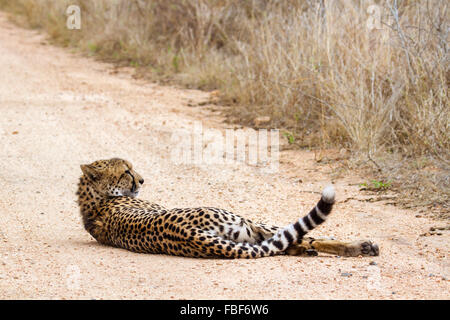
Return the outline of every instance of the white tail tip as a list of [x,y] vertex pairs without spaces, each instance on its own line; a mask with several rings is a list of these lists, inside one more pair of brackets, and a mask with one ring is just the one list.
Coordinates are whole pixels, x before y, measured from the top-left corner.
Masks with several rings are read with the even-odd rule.
[[322,200],[326,202],[327,203],[334,203],[335,197],[335,190],[333,186],[332,185],[328,185],[330,186],[325,187],[322,192]]

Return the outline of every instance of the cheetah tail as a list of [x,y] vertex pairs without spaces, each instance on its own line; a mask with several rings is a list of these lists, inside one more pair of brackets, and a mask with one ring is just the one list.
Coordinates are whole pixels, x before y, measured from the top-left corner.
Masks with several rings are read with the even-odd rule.
[[[300,243],[304,235],[306,234],[319,224],[323,223],[331,211],[335,198],[335,192],[333,187],[329,186],[323,190],[321,198],[313,209],[305,216],[284,228],[279,229],[275,235],[257,244],[253,244],[246,242],[236,242],[219,237],[213,238],[209,235],[210,246],[217,245],[220,241],[220,247],[215,248],[221,252],[218,256],[229,258],[257,258],[275,255],[282,253],[291,245]],[[200,241],[205,241],[205,237],[198,235]],[[209,237],[206,237],[207,242]]]
[[320,224],[324,222],[331,211],[335,200],[335,189],[330,185],[323,190],[321,198],[313,209],[305,216],[297,220],[297,221],[278,231],[273,237],[266,240],[261,243],[261,247],[265,253],[270,255],[271,253],[276,254],[285,250],[293,244],[300,243],[305,234],[306,234]]

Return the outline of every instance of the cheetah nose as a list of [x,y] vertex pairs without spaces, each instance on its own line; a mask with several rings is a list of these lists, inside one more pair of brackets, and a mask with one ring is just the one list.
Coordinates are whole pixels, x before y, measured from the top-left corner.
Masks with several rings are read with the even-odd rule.
[[144,182],[144,179],[140,179],[139,182],[141,184],[145,183]]

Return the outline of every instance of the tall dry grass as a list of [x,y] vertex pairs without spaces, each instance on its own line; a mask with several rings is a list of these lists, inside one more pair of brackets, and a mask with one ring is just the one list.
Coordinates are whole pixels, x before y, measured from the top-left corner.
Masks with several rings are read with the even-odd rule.
[[[380,179],[393,180],[393,185],[424,194],[425,190],[431,190],[427,202],[448,205],[450,160],[449,116],[449,17],[448,2],[444,0],[413,1],[408,0],[364,1],[344,0],[340,1],[210,0],[147,0],[79,0],[75,1],[25,0],[14,1],[0,0],[2,7],[22,14],[23,21],[32,27],[43,27],[57,43],[76,47],[109,61],[134,66],[154,79],[175,81],[190,87],[220,90],[223,102],[231,106],[228,111],[229,120],[251,125],[256,116],[271,116],[270,125],[289,131],[300,146],[338,146],[352,150],[355,158],[374,166]],[[80,4],[82,15],[82,30],[66,30],[65,10],[69,4]],[[381,19],[370,20],[374,11],[368,11],[369,6],[375,4]]]

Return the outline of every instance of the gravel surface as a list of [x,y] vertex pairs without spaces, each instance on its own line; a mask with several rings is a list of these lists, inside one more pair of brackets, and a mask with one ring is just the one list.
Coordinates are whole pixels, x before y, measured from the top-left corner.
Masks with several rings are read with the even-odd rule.
[[130,71],[94,61],[48,44],[44,35],[12,25],[3,12],[0,16],[0,211],[0,299],[324,299],[449,299],[449,232],[425,237],[419,236],[434,226],[444,225],[412,210],[403,210],[378,202],[362,201],[369,196],[359,192],[357,184],[364,181],[354,175],[334,181],[338,199],[334,212],[326,223],[312,232],[315,237],[333,237],[343,240],[371,239],[380,246],[380,257],[348,258],[324,255],[308,258],[280,256],[254,260],[208,260],[134,253],[97,244],[82,227],[75,196],[80,164],[111,157],[122,157],[130,160],[146,181],[140,197],[169,207],[214,206],[229,209],[251,219],[284,226],[305,213],[318,201],[318,192],[331,181],[331,166],[316,164],[313,151],[282,151],[279,172],[274,174],[265,173],[260,167],[240,162],[228,165],[201,165],[177,164],[172,161],[171,151],[177,142],[173,134],[180,128],[189,128],[200,119],[204,127],[227,128],[220,117],[205,106],[191,107],[210,99],[207,93],[161,86],[132,78]]

